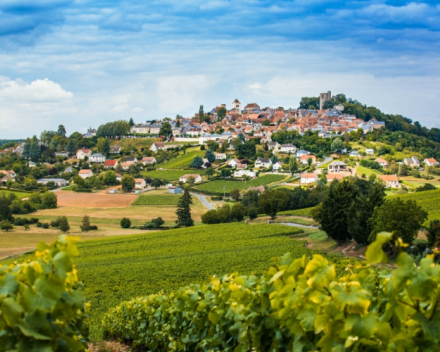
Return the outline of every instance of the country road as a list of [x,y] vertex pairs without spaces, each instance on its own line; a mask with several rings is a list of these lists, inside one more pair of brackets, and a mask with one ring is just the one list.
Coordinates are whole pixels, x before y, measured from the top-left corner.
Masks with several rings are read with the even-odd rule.
[[329,157],[325,157],[325,160],[320,163],[317,164],[317,167],[321,166],[330,161],[333,160],[333,159]]
[[209,210],[213,210],[215,209],[213,205],[206,199],[206,196],[203,196],[195,193],[191,193],[191,195],[197,197],[205,206]]
[[316,226],[304,225],[296,223],[276,223],[279,224],[285,225],[287,226],[298,227],[314,229],[318,229],[320,228]]

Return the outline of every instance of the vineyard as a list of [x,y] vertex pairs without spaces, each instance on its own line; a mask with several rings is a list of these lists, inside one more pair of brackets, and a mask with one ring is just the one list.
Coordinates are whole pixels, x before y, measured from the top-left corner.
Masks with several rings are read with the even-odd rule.
[[148,194],[144,195],[140,195],[132,205],[144,206],[161,205],[170,205],[174,206],[177,205],[178,199],[179,201],[180,196],[176,194],[153,195],[149,195]]
[[32,194],[31,193],[21,192],[16,192],[14,191],[1,189],[0,192],[1,193],[5,194],[5,196],[7,196],[11,194],[15,194],[18,200],[19,199],[20,199],[28,197]]
[[173,181],[177,180],[182,176],[186,174],[196,174],[203,175],[205,174],[205,170],[201,169],[202,170],[156,170],[142,173],[145,177],[154,178],[164,179],[169,181]]
[[100,338],[102,316],[112,307],[128,299],[162,291],[170,292],[191,283],[205,282],[212,274],[220,275],[237,271],[242,274],[261,273],[266,269],[271,258],[290,251],[295,258],[312,252],[305,248],[303,242],[293,240],[286,236],[301,232],[296,228],[268,224],[252,225],[234,223],[148,233],[144,235],[128,236],[79,243],[80,257],[75,260],[81,277],[85,285],[85,295],[91,301],[92,313],[91,322],[92,338]]
[[197,155],[203,157],[203,156],[205,152],[203,151],[198,150],[196,151],[187,152],[186,154],[182,154],[177,157],[159,165],[157,166],[166,169],[182,169],[190,167],[190,165],[192,161]]
[[440,200],[440,189],[438,190],[426,191],[420,192],[410,193],[399,195],[388,196],[387,199],[401,198],[403,200],[413,200],[417,202],[422,208],[428,212],[428,219],[425,225],[429,223],[429,221],[437,219],[440,220],[440,206],[439,208]]
[[217,180],[199,185],[195,188],[198,190],[211,192],[222,193],[229,193],[236,188],[240,190],[244,190],[248,188],[248,187],[252,187],[264,185],[282,180],[286,176],[282,175],[269,174],[251,180],[246,182],[244,181]]
[[311,207],[307,208],[299,209],[283,211],[278,213],[278,215],[289,215],[296,216],[311,217],[310,211],[311,212],[314,208],[315,207]]

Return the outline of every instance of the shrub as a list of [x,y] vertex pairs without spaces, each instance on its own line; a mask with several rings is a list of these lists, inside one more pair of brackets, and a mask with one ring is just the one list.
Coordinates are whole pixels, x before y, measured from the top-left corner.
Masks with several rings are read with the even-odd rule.
[[122,220],[121,218],[120,226],[123,228],[130,228],[131,226],[131,222],[129,218],[125,218],[125,216]]
[[94,230],[98,230],[98,226],[96,225],[90,225],[90,231]]
[[37,218],[30,218],[29,221],[30,224],[35,224],[39,222],[39,219]]
[[0,351],[71,351],[75,352],[84,351],[87,347],[86,343],[87,329],[83,322],[86,315],[87,309],[82,291],[84,286],[79,282],[76,269],[73,267],[72,256],[79,254],[72,238],[61,236],[49,246],[44,243],[38,245],[35,259],[22,264],[4,265],[0,273],[1,290],[0,317]]
[[40,228],[44,225],[42,223],[38,221],[36,224],[37,225],[35,226]]
[[8,231],[13,229],[13,225],[8,221],[6,220],[4,220],[0,222],[0,229],[5,230],[7,233]]
[[14,222],[13,223],[14,226],[24,226],[26,223],[27,225],[27,223],[26,219],[19,218],[15,218]]
[[52,221],[51,220],[50,226],[56,228],[58,228],[60,225],[60,218],[59,216],[56,220]]
[[49,223],[43,223],[42,226],[44,229],[49,229]]

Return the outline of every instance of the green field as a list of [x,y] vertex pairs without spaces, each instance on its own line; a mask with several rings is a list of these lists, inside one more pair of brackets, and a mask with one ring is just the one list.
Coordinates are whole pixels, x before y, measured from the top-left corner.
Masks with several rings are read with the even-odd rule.
[[308,208],[298,209],[294,210],[290,210],[279,212],[278,215],[290,215],[307,217],[311,217],[310,212],[310,211],[314,209],[314,207],[310,207]]
[[190,165],[193,159],[198,155],[202,157],[203,157],[205,151],[195,150],[197,151],[186,152],[186,154],[182,154],[177,157],[166,162],[161,164],[158,164],[158,168],[159,167],[166,169],[181,169],[190,167]]
[[428,221],[424,224],[427,225],[429,221],[434,220],[440,220],[440,189],[436,190],[420,192],[410,193],[399,195],[388,196],[387,199],[401,198],[403,200],[413,200],[417,202],[422,208],[428,212]]
[[368,177],[373,174],[377,174],[375,175],[381,174],[381,172],[377,170],[372,169],[361,166],[357,166],[356,169],[356,173],[359,177],[360,176],[363,174],[365,174],[367,178]]
[[135,201],[132,205],[146,206],[157,205],[173,205],[173,206],[177,205],[177,203],[180,197],[180,195],[174,194],[154,195],[150,195],[146,194],[147,195],[140,195]]
[[7,197],[10,194],[15,194],[18,199],[20,199],[28,197],[32,194],[31,193],[19,192],[18,192],[11,190],[7,190],[1,189],[0,192],[1,193],[5,194]]
[[277,175],[272,174],[259,177],[246,182],[242,181],[217,180],[196,186],[197,189],[203,191],[222,193],[224,191],[227,193],[229,193],[236,188],[240,190],[244,190],[250,187],[260,186],[279,181],[286,177],[285,175]]
[[205,174],[205,170],[199,169],[201,170],[156,170],[148,172],[143,172],[142,174],[146,177],[164,179],[169,181],[173,181],[177,180],[182,176],[186,174],[196,174],[203,175]]
[[190,283],[203,282],[212,275],[221,275],[233,272],[239,272],[243,274],[260,273],[267,269],[271,258],[291,251],[296,257],[309,253],[302,242],[292,240],[287,236],[300,232],[297,228],[280,225],[248,225],[240,223],[232,223],[149,233],[144,235],[117,237],[107,239],[86,241],[79,243],[80,256],[75,260],[79,271],[80,278],[84,281],[86,298],[91,301],[91,339],[101,338],[100,323],[102,316],[108,309],[128,299],[161,291],[169,292]]

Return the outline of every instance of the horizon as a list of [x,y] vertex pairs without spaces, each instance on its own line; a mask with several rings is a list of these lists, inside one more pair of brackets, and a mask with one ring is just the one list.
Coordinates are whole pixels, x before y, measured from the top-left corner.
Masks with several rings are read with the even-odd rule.
[[202,104],[207,112],[223,103],[230,109],[230,102],[237,98],[244,104],[255,102],[261,106],[297,108],[301,97],[315,97],[324,92],[341,93],[368,106],[374,106],[388,114],[399,114],[428,127],[440,127],[440,114],[434,109],[440,96],[439,50],[438,50],[440,6],[431,1],[374,1],[352,2],[342,5],[336,1],[223,1],[179,1],[169,0],[147,4],[141,1],[42,0],[35,4],[28,0],[5,0],[0,5],[0,139],[15,139],[29,137],[44,130],[53,130],[63,123],[69,134],[75,131],[84,133],[90,127],[96,128],[103,123],[132,117],[137,122],[181,115],[193,116]]

